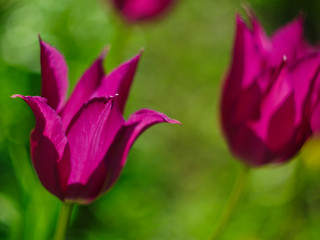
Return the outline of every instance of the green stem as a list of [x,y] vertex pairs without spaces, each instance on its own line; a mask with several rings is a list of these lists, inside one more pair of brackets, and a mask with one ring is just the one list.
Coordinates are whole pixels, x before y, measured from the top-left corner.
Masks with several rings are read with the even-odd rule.
[[73,204],[63,202],[61,207],[60,214],[57,224],[56,231],[54,236],[54,240],[64,240],[65,238],[66,231],[68,226],[72,210],[73,206]]
[[239,173],[228,201],[223,211],[214,233],[211,239],[214,240],[218,240],[225,229],[229,221],[231,216],[235,209],[243,191],[248,174],[249,170],[249,167],[245,166],[246,167],[242,167]]

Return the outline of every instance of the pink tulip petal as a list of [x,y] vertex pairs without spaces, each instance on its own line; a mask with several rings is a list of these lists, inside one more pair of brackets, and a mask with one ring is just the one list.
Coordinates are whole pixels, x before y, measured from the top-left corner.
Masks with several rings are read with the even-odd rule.
[[150,127],[156,124],[165,122],[175,124],[181,124],[177,120],[169,119],[165,114],[157,112],[152,110],[147,109],[143,109],[138,111],[131,115],[128,121],[126,122],[124,127],[120,130],[109,149],[105,157],[105,162],[108,173],[109,178],[107,180],[105,190],[108,190],[115,182],[119,176],[126,162],[129,151],[131,147],[140,134]]
[[[249,124],[249,126],[243,125],[239,127],[230,141],[232,152],[238,157],[251,166],[260,166],[272,162],[278,162],[286,160],[296,152],[296,149],[301,147],[301,141],[295,142],[291,141],[297,136],[297,129],[294,124],[294,116],[295,112],[293,95],[290,95],[283,103],[275,108],[274,112],[265,114],[259,121]],[[263,131],[265,127],[268,131]]]
[[232,78],[236,75],[241,79],[240,84],[241,87],[244,88],[251,85],[254,80],[260,73],[261,66],[264,66],[263,58],[261,55],[261,50],[257,46],[256,40],[252,31],[248,29],[248,28],[241,17],[237,15],[236,22],[237,26],[235,43],[233,51],[233,58],[231,67],[230,78]]
[[83,75],[80,79],[74,90],[71,95],[65,107],[62,112],[62,121],[65,128],[67,128],[71,120],[74,116],[80,109],[83,104],[88,101],[93,93],[100,84],[104,75],[103,62],[104,58],[106,54],[106,51],[103,51],[101,55],[98,58],[88,69]]
[[287,143],[294,137],[295,129],[297,128],[296,124],[296,111],[295,107],[294,97],[293,93],[288,96],[277,110],[272,115],[269,120],[267,138],[266,142],[267,146],[275,152],[278,152],[284,149],[286,150]]
[[[124,124],[124,120],[114,101],[114,97],[101,97],[92,99],[81,108],[71,122],[67,131],[67,137],[70,145],[71,165],[71,173],[68,182],[69,185],[84,186],[85,191],[81,187],[73,188],[69,188],[66,198],[71,199],[84,199],[93,192],[100,191],[104,183],[103,179],[105,178],[105,170],[98,167],[102,161],[110,145],[113,141],[118,131]],[[91,177],[95,174],[95,170],[99,172],[99,176],[95,176],[95,179],[100,179],[100,182],[93,182],[94,185],[88,186]]]
[[255,119],[259,118],[260,114],[260,108],[259,110],[262,94],[260,87],[255,83],[254,82],[251,86],[246,89],[244,89],[236,104],[236,108],[233,109],[233,116],[229,118],[235,125],[239,124],[243,124],[246,121]]
[[[294,88],[295,93],[295,97],[297,116],[297,120],[296,118],[298,124],[305,120],[308,122],[309,121],[310,111],[312,104],[312,99],[313,93],[319,86],[316,89],[316,84],[320,85],[319,84],[320,58],[320,54],[315,52],[307,55],[302,58],[296,61],[294,65],[290,69],[290,74]],[[319,78],[319,80],[316,79]]]
[[[233,57],[230,69],[224,84],[221,105],[222,103],[221,111],[223,127],[225,134],[230,136],[234,134],[234,130],[233,127],[235,122],[244,121],[244,114],[249,114],[246,118],[254,117],[260,114],[259,113],[258,108],[253,106],[259,106],[261,99],[261,91],[258,86],[254,81],[260,73],[259,73],[262,63],[263,65],[262,58],[259,54],[259,50],[256,46],[254,37],[251,31],[247,27],[241,17],[237,16],[236,22],[237,24],[236,35],[233,52]],[[252,105],[252,107],[246,106],[246,104]],[[243,92],[244,88],[245,95]]]
[[18,95],[14,95],[13,97],[20,97],[29,105],[34,114],[36,121],[36,125],[31,136],[31,151],[33,163],[40,180],[47,190],[61,199],[63,199],[63,189],[66,183],[65,181],[70,171],[68,163],[69,159],[63,158],[66,147],[68,143],[63,128],[60,117],[57,114],[47,103],[46,99],[39,97],[34,97]]
[[253,121],[250,125],[252,129],[263,142],[265,142],[266,146],[275,152],[276,152],[283,148],[292,136],[292,134],[296,127],[296,114],[294,96],[294,92],[290,77],[287,71],[287,67],[284,67],[278,76],[278,77],[265,97],[261,105],[261,115],[259,121]]
[[301,56],[308,51],[309,51],[309,47],[304,39],[303,23],[304,21],[303,17],[300,16],[293,21],[281,28],[276,32],[273,35],[271,39],[273,49],[270,56],[270,61],[273,65],[277,65],[281,62],[283,55],[287,56],[289,62],[293,61]]
[[271,52],[272,45],[267,35],[264,30],[264,29],[254,14],[252,10],[251,13],[249,16],[252,24],[253,30],[253,35],[255,39],[255,41],[261,52],[261,54],[266,55],[267,55],[270,50]]
[[64,57],[60,54],[58,50],[46,43],[40,39],[41,57],[41,65],[42,85],[41,96],[48,100],[48,105],[50,106],[58,112],[61,110],[65,102],[66,95],[68,86],[68,69]]
[[270,160],[275,158],[275,154],[268,148],[263,140],[258,136],[257,137],[256,133],[248,126],[244,124],[235,129],[232,135],[228,141],[230,145],[232,153],[237,157],[243,161],[250,166],[260,166],[265,164],[269,162]]
[[116,100],[119,106],[121,113],[123,112],[129,93],[134,77],[139,61],[141,54],[138,55],[126,62],[121,65],[112,71],[111,73],[104,77],[101,84],[93,95],[92,97],[96,97],[112,95],[119,94],[118,98]]
[[95,199],[101,195],[105,186],[106,179],[108,179],[108,172],[104,163],[105,162],[102,162],[98,164],[98,165],[93,171],[85,184],[79,183],[70,183],[68,186],[65,194],[64,197],[66,201],[75,203],[80,204],[88,204],[95,200]]

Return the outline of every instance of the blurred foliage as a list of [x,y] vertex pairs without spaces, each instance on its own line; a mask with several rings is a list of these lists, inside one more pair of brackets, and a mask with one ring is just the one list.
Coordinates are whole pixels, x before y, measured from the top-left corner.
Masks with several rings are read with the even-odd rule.
[[[65,56],[69,67],[70,89],[104,46],[111,44],[115,46],[106,62],[107,69],[137,53],[144,47],[145,51],[131,92],[126,111],[126,117],[134,111],[145,107],[162,111],[182,122],[183,126],[160,125],[144,133],[133,147],[126,167],[120,179],[113,189],[89,206],[80,206],[75,209],[72,223],[68,233],[68,239],[157,240],[167,239],[182,240],[208,239],[220,214],[239,169],[239,162],[233,160],[221,135],[219,127],[219,100],[221,81],[229,62],[234,30],[234,16],[236,12],[243,12],[240,0],[204,0],[200,1],[184,0],[179,3],[171,14],[161,21],[119,30],[121,23],[103,1],[73,0],[0,0],[0,226],[0,239],[49,239],[54,229],[60,202],[42,187],[30,163],[29,134],[34,124],[33,114],[21,100],[10,99],[11,94],[40,95],[40,75],[38,35],[58,48]],[[223,239],[259,240],[264,239],[320,239],[320,179],[319,168],[310,168],[307,162],[296,159],[282,166],[272,166],[254,170],[248,182],[245,194]],[[299,1],[279,0],[249,0],[264,25],[270,33],[302,11],[306,14],[307,35],[312,42],[317,42],[320,37],[319,15],[320,5],[318,0]]]

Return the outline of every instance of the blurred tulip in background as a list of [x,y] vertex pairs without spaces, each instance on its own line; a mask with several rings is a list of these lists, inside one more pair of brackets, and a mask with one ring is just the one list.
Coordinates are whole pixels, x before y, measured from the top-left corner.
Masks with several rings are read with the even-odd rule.
[[320,54],[308,44],[303,35],[303,18],[299,17],[277,31],[269,38],[252,12],[249,17],[252,29],[247,26],[239,15],[236,19],[236,33],[233,52],[233,58],[224,83],[221,104],[221,120],[224,133],[232,153],[250,166],[258,166],[270,163],[277,163],[287,161],[297,153],[307,139],[311,136],[310,119],[312,112],[312,106],[320,101],[312,98],[314,87],[319,80]]
[[162,16],[170,10],[177,1],[178,0],[110,0],[115,9],[121,16],[126,22],[130,23],[145,22],[157,19]]

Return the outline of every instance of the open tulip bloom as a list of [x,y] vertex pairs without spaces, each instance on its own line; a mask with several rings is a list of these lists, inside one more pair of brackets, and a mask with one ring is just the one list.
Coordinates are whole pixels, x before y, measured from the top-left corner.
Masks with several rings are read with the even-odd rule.
[[29,105],[33,112],[36,120],[36,125],[31,134],[31,151],[33,164],[41,182],[47,190],[63,201],[73,203],[88,204],[112,187],[118,178],[125,163],[130,148],[138,136],[145,130],[155,124],[164,122],[173,123],[179,123],[178,121],[170,119],[164,114],[148,109],[144,109],[133,113],[126,122],[122,115],[129,92],[139,60],[140,54],[124,63],[107,75],[104,75],[103,64],[104,53],[96,60],[82,76],[67,102],[65,101],[68,83],[67,74],[67,66],[63,56],[54,48],[40,39],[41,54],[42,91],[41,97],[14,95],[21,98]]
[[119,12],[125,21],[129,23],[133,23],[152,20],[158,18],[164,14],[174,5],[177,0],[110,0],[117,12]]
[[320,55],[307,44],[303,36],[303,18],[299,17],[287,25],[281,28],[269,38],[265,32],[253,13],[250,17],[252,29],[248,28],[240,16],[236,17],[236,33],[234,45],[232,62],[224,84],[221,103],[221,117],[223,130],[232,153],[250,166],[259,166],[270,163],[280,163],[288,160],[296,154],[311,134],[310,121],[312,110],[320,99],[313,97],[314,86],[317,85],[320,66]]

